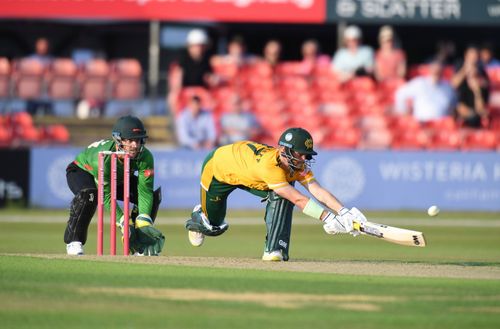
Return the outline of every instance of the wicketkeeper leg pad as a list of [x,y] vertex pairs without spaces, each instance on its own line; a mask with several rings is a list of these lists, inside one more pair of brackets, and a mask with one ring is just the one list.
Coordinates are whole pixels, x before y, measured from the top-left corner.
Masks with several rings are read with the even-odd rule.
[[224,233],[228,228],[228,224],[224,222],[221,226],[211,225],[208,219],[202,211],[200,207],[191,214],[191,218],[186,221],[186,229],[190,231],[199,232],[207,236],[218,236]]
[[74,241],[79,241],[83,244],[86,243],[88,227],[95,212],[97,207],[97,188],[87,188],[82,190],[76,194],[71,203],[70,210],[70,214],[64,236],[64,242],[67,244]]
[[278,250],[282,250],[283,260],[287,261],[289,258],[289,250],[291,230],[293,210],[294,204],[286,199],[281,197],[273,191],[270,191],[267,199],[267,203],[265,217],[267,232],[265,246],[265,251],[270,252]]

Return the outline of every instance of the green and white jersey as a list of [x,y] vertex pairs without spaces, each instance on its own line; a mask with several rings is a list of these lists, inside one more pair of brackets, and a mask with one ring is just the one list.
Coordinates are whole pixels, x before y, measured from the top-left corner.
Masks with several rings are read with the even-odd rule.
[[[138,178],[138,184],[137,188],[138,194],[138,205],[139,214],[144,214],[151,215],[153,200],[154,176],[154,159],[152,154],[147,148],[143,147],[142,152],[134,159],[130,159],[130,175],[137,174]],[[116,151],[116,143],[112,140],[101,140],[91,144],[79,154],[78,154],[74,163],[84,170],[93,175],[97,186],[98,172],[98,154],[102,151]],[[104,177],[104,204],[106,209],[110,210],[110,184],[111,156],[105,156]],[[117,185],[123,183],[123,162],[118,157],[117,162]],[[124,213],[119,206],[117,206],[116,216],[118,221]]]

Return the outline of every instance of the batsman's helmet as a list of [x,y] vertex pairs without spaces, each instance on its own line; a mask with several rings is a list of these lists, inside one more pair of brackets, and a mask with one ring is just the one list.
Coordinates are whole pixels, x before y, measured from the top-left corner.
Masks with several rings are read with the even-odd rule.
[[279,139],[279,145],[299,153],[308,155],[312,157],[313,155],[317,155],[313,148],[313,141],[312,137],[308,131],[302,128],[290,128],[283,132]]
[[113,128],[112,135],[114,139],[122,140],[123,139],[143,139],[148,137],[145,129],[143,124],[140,119],[134,116],[124,116],[118,119]]

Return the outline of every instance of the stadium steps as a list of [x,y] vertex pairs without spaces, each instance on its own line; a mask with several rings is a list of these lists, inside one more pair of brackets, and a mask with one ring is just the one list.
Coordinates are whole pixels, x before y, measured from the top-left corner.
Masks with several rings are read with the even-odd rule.
[[[91,118],[83,120],[76,118],[69,117],[43,116],[36,116],[33,118],[36,125],[64,124],[70,132],[70,144],[76,146],[85,146],[100,139],[111,138],[111,134],[112,128],[117,118]],[[149,116],[151,117],[141,118],[149,135],[148,144],[175,145],[175,136],[173,132],[172,122],[170,118],[165,116]]]

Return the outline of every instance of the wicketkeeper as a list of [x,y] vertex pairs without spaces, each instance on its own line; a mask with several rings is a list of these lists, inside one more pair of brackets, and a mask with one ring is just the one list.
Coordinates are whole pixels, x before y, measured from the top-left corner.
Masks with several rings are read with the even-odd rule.
[[[98,153],[102,151],[126,151],[130,157],[130,201],[134,204],[130,218],[129,225],[130,252],[145,255],[158,255],[162,250],[165,239],[162,233],[153,226],[161,200],[161,187],[154,191],[154,161],[152,153],[144,146],[147,134],[143,124],[137,117],[125,116],[118,119],[113,128],[112,139],[98,141],[91,144],[77,156],[75,160],[68,165],[66,172],[68,186],[75,195],[71,203],[69,219],[64,235],[64,241],[67,245],[67,255],[84,255],[83,246],[87,239],[88,226],[97,208]],[[104,173],[104,204],[106,209],[110,211],[110,156],[106,156],[105,160]],[[117,200],[123,200],[123,155],[117,155]],[[123,212],[117,204],[116,210],[117,226],[123,231]],[[136,177],[133,173],[137,173]]]
[[[353,230],[353,220],[360,222],[367,220],[357,208],[346,209],[339,200],[319,184],[310,169],[313,156],[318,154],[314,151],[312,136],[303,128],[289,128],[280,136],[278,149],[251,141],[242,141],[220,147],[208,154],[202,166],[201,181],[201,204],[194,207],[191,217],[186,223],[190,243],[194,246],[201,246],[206,236],[217,236],[228,230],[228,225],[225,221],[228,195],[236,189],[242,189],[267,200],[265,219],[267,231],[264,253],[262,259],[268,261],[285,261],[289,259],[289,253],[293,206],[297,206],[307,215],[322,221],[324,230],[329,234],[350,233],[355,236],[360,232]],[[315,199],[305,196],[293,186],[296,181],[303,185]]]

